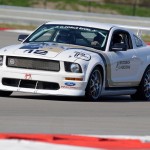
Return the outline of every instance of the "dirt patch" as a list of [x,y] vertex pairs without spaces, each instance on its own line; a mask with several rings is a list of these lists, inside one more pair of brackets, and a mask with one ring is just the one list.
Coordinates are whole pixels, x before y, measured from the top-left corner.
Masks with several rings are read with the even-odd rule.
[[36,4],[32,6],[35,8],[42,8],[53,9],[57,9],[57,5],[58,6],[60,2],[47,2],[45,5],[43,2],[39,2]]
[[114,10],[107,9],[103,9],[98,7],[90,7],[77,4],[69,4],[62,2],[47,2],[45,5],[43,2],[39,2],[36,4],[32,6],[35,8],[42,8],[51,9],[64,10],[77,11],[86,12],[101,13],[117,14],[118,14],[118,12]]
[[4,28],[13,29],[23,29],[30,30],[34,30],[38,27],[37,26],[25,25],[12,24],[0,23],[0,28]]

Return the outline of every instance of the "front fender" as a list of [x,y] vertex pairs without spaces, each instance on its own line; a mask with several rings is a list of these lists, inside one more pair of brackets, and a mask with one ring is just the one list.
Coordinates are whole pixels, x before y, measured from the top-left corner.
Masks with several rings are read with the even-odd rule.
[[[92,55],[90,60],[87,62],[85,60],[83,64],[82,62],[82,68],[85,78],[84,77],[85,82],[88,82],[90,75],[94,68],[99,65],[102,67],[104,72],[102,73],[105,74],[104,63],[102,59],[98,54],[93,54],[95,55]],[[75,61],[80,64],[81,64],[80,60]]]

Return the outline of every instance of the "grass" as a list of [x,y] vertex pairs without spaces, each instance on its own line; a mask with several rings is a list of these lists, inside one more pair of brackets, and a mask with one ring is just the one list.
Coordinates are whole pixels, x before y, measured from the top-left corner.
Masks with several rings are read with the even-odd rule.
[[28,7],[32,5],[33,3],[32,2],[34,1],[30,0],[32,1],[28,0],[0,0],[0,4],[3,5],[7,5],[20,6]]

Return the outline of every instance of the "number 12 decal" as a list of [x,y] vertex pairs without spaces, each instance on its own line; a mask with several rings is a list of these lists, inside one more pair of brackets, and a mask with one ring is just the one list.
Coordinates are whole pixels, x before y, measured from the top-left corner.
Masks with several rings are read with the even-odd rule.
[[25,50],[24,53],[32,53],[41,55],[45,55],[49,52],[48,51],[40,50],[34,50],[30,49],[32,50]]

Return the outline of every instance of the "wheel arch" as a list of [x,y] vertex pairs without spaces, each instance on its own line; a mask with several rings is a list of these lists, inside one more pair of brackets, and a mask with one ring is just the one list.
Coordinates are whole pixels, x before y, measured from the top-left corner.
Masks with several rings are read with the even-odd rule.
[[144,75],[148,68],[150,68],[150,64],[148,65],[147,66],[144,71],[141,77],[140,83],[141,85],[142,78],[143,80]]
[[86,91],[90,77],[91,74],[93,70],[97,67],[99,68],[101,73],[102,79],[102,87],[104,83],[104,69],[102,65],[100,64],[98,64],[94,66],[93,69],[92,68],[87,79],[87,83],[85,91]]
[[[149,82],[150,84],[149,79],[145,78],[147,77],[146,73],[148,72],[146,71],[150,71],[150,63],[145,69],[145,71],[144,71],[142,76],[141,79],[139,86],[138,85],[136,93],[131,95],[131,98],[135,100],[150,100],[150,90],[149,92],[150,89],[149,84]],[[144,81],[147,80],[147,82]]]

